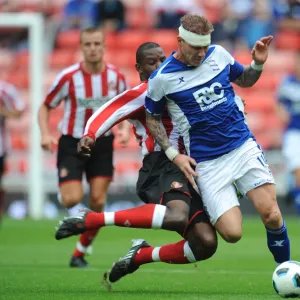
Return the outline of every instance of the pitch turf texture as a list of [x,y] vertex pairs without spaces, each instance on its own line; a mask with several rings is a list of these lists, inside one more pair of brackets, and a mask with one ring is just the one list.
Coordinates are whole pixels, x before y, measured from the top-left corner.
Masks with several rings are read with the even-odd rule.
[[[85,270],[69,269],[68,264],[76,239],[72,238],[60,241],[54,240],[54,231],[57,221],[34,221],[30,220],[18,221],[5,219],[0,228],[0,299],[28,299],[32,300],[39,299],[79,300],[84,299],[145,299],[185,299],[194,300],[211,299],[215,300],[224,299],[236,300],[251,299],[280,299],[273,290],[271,278],[275,265],[266,245],[265,232],[260,220],[245,218],[244,223],[244,236],[238,244],[227,244],[219,239],[219,249],[213,258],[195,265],[169,265],[161,263],[154,263],[143,266],[135,273],[126,277],[114,284],[111,293],[101,284],[102,274],[109,269],[113,261],[124,255],[129,248],[131,238],[144,238],[154,246],[177,241],[179,236],[169,232],[107,227],[101,230],[94,244],[94,254],[88,258],[91,267]],[[291,243],[293,260],[300,260],[299,219],[287,219]]]

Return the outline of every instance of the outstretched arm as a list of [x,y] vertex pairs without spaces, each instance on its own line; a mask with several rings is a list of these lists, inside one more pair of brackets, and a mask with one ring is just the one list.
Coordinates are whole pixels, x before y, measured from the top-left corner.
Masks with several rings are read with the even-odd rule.
[[264,37],[257,41],[254,46],[251,53],[252,55],[253,60],[251,64],[246,66],[245,67],[243,72],[241,76],[234,81],[234,83],[235,83],[241,87],[251,87],[257,82],[261,75],[263,69],[263,65],[266,61],[268,56],[268,50],[269,46],[273,39],[272,35],[267,37]]

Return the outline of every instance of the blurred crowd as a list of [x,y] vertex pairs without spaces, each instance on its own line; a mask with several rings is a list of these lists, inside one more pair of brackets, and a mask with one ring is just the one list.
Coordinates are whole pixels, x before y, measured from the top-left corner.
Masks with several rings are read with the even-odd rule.
[[[0,12],[29,11],[40,11],[44,15],[48,31],[53,33],[55,37],[58,32],[75,29],[82,29],[92,26],[101,26],[107,31],[113,32],[131,28],[136,18],[144,16],[144,24],[140,27],[144,28],[174,29],[178,28],[180,17],[189,12],[206,15],[214,25],[213,42],[220,43],[229,48],[242,47],[251,48],[256,40],[262,36],[274,34],[281,29],[300,31],[300,0],[214,0],[210,1],[196,0],[158,0],[136,1],[143,9],[143,16],[135,16],[128,13],[128,7],[134,3],[128,0],[59,0],[60,5],[57,5],[58,1],[36,1],[30,6],[28,1],[14,0],[1,0],[0,5]],[[10,46],[17,50],[26,47],[27,34],[26,29],[0,33],[0,39],[2,46]],[[141,8],[137,14],[141,14]]]

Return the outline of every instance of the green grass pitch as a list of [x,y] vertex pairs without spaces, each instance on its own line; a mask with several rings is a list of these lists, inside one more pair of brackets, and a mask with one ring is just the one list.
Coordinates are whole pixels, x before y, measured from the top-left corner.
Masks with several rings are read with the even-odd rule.
[[[101,230],[94,244],[94,254],[88,258],[91,267],[85,270],[69,269],[68,263],[76,241],[75,237],[57,242],[54,238],[54,231],[57,221],[35,221],[29,220],[19,221],[4,219],[0,229],[0,299],[6,300],[15,299],[28,299],[32,300],[53,299],[61,300],[102,299],[108,300],[113,299],[158,299],[171,300],[175,299],[204,300],[210,300],[228,299],[232,300],[255,299],[280,299],[273,290],[271,279],[275,264],[267,248],[264,228],[259,219],[244,218],[244,236],[238,244],[227,244],[220,239],[218,251],[213,258],[195,265],[169,265],[161,263],[154,263],[143,266],[135,273],[124,278],[113,285],[113,289],[110,293],[101,283],[102,274],[109,269],[113,261],[124,255],[130,247],[131,238],[144,238],[150,243],[155,246],[177,241],[181,238],[174,233],[161,231],[107,227]],[[300,219],[287,219],[292,251],[292,259],[300,261],[300,237],[299,232]]]

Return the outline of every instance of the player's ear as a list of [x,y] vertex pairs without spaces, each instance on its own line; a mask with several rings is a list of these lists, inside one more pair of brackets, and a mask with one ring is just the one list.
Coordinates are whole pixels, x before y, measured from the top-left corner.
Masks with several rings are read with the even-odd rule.
[[138,63],[135,64],[135,68],[140,74],[140,64]]

